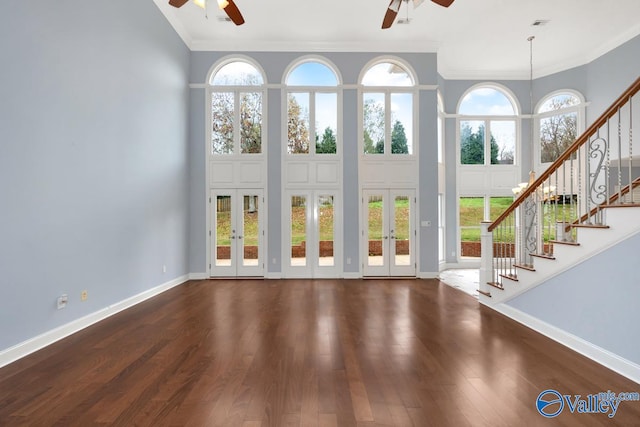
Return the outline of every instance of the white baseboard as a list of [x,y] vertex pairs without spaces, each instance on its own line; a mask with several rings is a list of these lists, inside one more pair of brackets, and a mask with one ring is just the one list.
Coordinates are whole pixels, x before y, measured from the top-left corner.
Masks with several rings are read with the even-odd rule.
[[640,384],[640,365],[628,360],[557,327],[543,321],[519,310],[505,304],[485,305],[514,320],[583,355],[608,368]]
[[346,279],[358,279],[362,278],[362,276],[360,272],[343,272],[343,278]]
[[431,279],[438,278],[439,276],[439,272],[419,272],[417,277],[421,279]]
[[282,277],[282,273],[280,272],[269,272],[264,276],[266,280],[267,279],[281,279]]
[[202,272],[204,273],[189,273],[188,276],[188,280],[204,280],[209,278],[206,273]]
[[90,314],[20,343],[7,349],[0,351],[0,368],[13,362],[60,340],[94,324],[124,310],[162,293],[187,281],[190,275],[184,275],[121,301],[99,310]]

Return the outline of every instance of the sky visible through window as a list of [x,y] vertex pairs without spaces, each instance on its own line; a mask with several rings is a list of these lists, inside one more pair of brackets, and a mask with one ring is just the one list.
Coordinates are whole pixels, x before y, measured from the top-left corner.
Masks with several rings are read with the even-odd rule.
[[496,89],[488,87],[482,87],[474,90],[465,95],[460,105],[459,114],[466,115],[482,116],[489,115],[515,115],[514,107],[507,97],[503,93]]
[[[465,95],[460,104],[458,113],[462,115],[475,116],[515,116],[515,110],[511,101],[500,90],[490,87],[482,87],[473,90]],[[491,135],[494,137],[500,148],[499,156],[505,153],[515,153],[515,142],[516,138],[515,123],[513,120],[491,120],[488,124],[491,130]],[[477,132],[480,125],[484,126],[484,121],[464,121],[471,126],[472,132]]]
[[[336,87],[339,82],[334,72],[327,66],[321,63],[313,61],[308,61],[297,66],[287,76],[286,83],[288,86],[331,87]],[[329,93],[325,93],[317,92],[315,98],[315,122],[316,132],[321,137],[324,130],[329,127],[337,134],[337,95]],[[301,97],[301,92],[294,95],[301,105],[308,110],[309,106],[308,95]]]
[[[397,87],[410,87],[414,85],[413,80],[408,72],[399,65],[387,62],[383,62],[372,66],[365,74],[362,80],[363,86],[375,86],[384,87],[388,86]],[[404,126],[410,153],[413,153],[413,96],[409,93],[392,94],[390,103],[391,111],[391,118],[390,125],[392,129],[396,120],[399,120]],[[367,94],[367,98],[375,98],[376,102],[384,108],[384,98],[381,93],[378,97],[373,93]]]

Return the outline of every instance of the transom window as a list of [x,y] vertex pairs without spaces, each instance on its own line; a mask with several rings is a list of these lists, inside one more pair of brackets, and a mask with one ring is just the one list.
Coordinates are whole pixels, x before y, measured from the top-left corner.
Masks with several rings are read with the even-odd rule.
[[374,65],[367,70],[362,79],[363,91],[363,119],[362,150],[365,155],[410,155],[414,154],[413,127],[414,105],[414,80],[410,72],[401,64],[390,62],[383,62]]
[[238,60],[226,64],[212,74],[210,79],[211,91],[210,99],[211,105],[211,136],[210,155],[258,154],[262,153],[263,115],[263,86],[264,80],[262,75],[255,66],[247,62]]
[[561,92],[549,96],[542,100],[537,110],[538,118],[539,148],[539,156],[538,161],[541,163],[550,163],[554,161],[574,142],[578,135],[578,129],[579,117],[582,110],[582,103],[579,97],[572,93],[566,92]]
[[337,131],[338,111],[338,79],[334,71],[326,65],[317,61],[309,60],[294,67],[286,77],[287,93],[287,154],[294,155],[326,155],[337,154],[339,144]]
[[466,117],[459,119],[460,164],[465,165],[515,165],[516,147],[516,125],[514,104],[502,90],[488,86],[483,86],[474,89],[464,96],[459,106],[459,114]]

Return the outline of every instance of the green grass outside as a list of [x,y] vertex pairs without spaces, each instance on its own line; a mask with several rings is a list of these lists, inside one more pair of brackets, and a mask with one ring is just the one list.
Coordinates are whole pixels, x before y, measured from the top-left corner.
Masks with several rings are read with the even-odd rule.
[[[484,199],[481,197],[464,197],[460,199],[460,227],[461,241],[480,241],[480,234],[481,230],[479,224],[483,221],[484,213]],[[549,223],[553,224],[558,221],[566,220],[568,222],[575,220],[575,212],[572,212],[572,206],[559,204],[544,205],[544,224],[548,226],[543,230],[543,240],[547,241],[555,239],[555,227],[548,228]],[[495,221],[511,204],[514,198],[508,197],[494,197],[490,199],[490,219]],[[513,230],[503,231],[500,237],[494,233],[494,240],[499,239],[503,241],[513,241]]]
[[[396,214],[396,223],[398,227],[394,231],[397,240],[405,240],[409,238],[409,199],[405,200],[397,200],[395,204]],[[305,240],[306,218],[306,207],[302,206],[291,208],[292,245],[298,245]],[[382,213],[383,209],[382,202],[370,202],[369,207],[369,236],[371,240],[382,240]],[[319,209],[320,241],[334,241],[334,229],[333,206],[324,206]],[[216,228],[217,246],[229,246],[231,232],[229,212],[218,212]],[[244,244],[249,246],[258,244],[258,234],[257,213],[244,213],[245,224],[244,235]]]

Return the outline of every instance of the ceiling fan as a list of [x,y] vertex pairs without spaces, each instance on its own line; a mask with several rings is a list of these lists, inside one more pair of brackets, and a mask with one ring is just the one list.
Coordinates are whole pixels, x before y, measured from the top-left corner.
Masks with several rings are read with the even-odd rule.
[[[241,13],[236,5],[233,0],[217,0],[218,5],[220,9],[224,10],[230,19],[237,25],[242,25],[245,21]],[[177,8],[179,8],[185,4],[189,0],[169,0],[169,4]],[[194,2],[202,7],[206,6],[206,0],[202,1],[194,0]]]
[[[407,4],[409,0],[391,0],[391,1],[384,17],[382,25],[382,29],[390,28],[393,23],[403,1]],[[439,5],[444,7],[448,7],[452,4],[454,0],[431,0],[435,3]],[[425,1],[423,0],[414,0],[414,8],[417,7]]]

